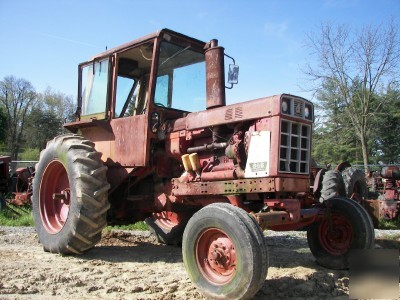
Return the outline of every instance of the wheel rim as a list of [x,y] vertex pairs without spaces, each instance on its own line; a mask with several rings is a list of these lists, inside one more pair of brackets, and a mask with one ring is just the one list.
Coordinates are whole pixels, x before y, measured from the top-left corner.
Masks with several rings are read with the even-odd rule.
[[160,213],[154,213],[153,215],[156,220],[159,224],[161,226],[169,229],[174,227],[180,223],[181,219],[178,214],[177,214],[173,212],[164,211]]
[[56,234],[62,229],[68,217],[70,202],[70,188],[67,171],[61,162],[56,159],[48,164],[43,174],[40,189],[39,206],[42,223],[45,229],[51,234]]
[[353,240],[353,231],[352,226],[348,219],[345,216],[337,214],[332,214],[331,219],[332,225],[331,227],[328,219],[323,220],[319,228],[319,239],[323,248],[329,253],[333,255],[341,255],[347,252],[351,247]]
[[234,245],[232,241],[224,231],[216,228],[211,228],[202,232],[197,240],[195,245],[196,253],[196,263],[203,276],[213,284],[218,285],[226,284],[228,282],[234,277],[236,269],[236,263],[237,259]]

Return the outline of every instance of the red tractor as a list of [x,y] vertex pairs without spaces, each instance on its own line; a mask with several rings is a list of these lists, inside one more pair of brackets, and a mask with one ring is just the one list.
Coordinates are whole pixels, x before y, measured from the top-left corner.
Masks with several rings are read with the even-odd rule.
[[10,170],[11,156],[0,156],[0,210],[6,207],[7,204],[11,204],[15,206],[28,206],[31,204],[32,188],[32,181],[34,173],[34,168],[30,167],[25,167],[17,168],[10,177]]
[[[397,166],[385,166],[378,171],[371,173],[371,175],[367,177],[367,180],[370,192],[369,191],[368,196],[364,201],[364,205],[370,213],[375,226],[375,227],[379,227],[379,220],[395,221],[400,222],[400,168]],[[366,186],[367,184],[360,181],[360,186]]]
[[[33,185],[33,205],[35,224],[39,239],[46,251],[65,254],[80,254],[92,248],[100,240],[102,230],[107,223],[120,224],[146,220],[160,241],[169,244],[182,244],[183,260],[190,278],[202,293],[209,297],[232,299],[251,298],[265,282],[268,266],[268,255],[263,229],[280,230],[294,230],[306,227],[309,245],[319,264],[329,268],[340,269],[347,267],[350,249],[368,249],[374,246],[374,229],[370,218],[364,208],[354,201],[338,196],[337,173],[329,171],[310,188],[310,159],[314,110],[312,103],[300,97],[284,94],[226,106],[225,93],[225,57],[230,60],[216,39],[206,43],[172,31],[165,29],[101,53],[79,66],[77,121],[64,125],[72,133],[55,137],[41,153]],[[237,83],[238,65],[229,64],[228,84]]]

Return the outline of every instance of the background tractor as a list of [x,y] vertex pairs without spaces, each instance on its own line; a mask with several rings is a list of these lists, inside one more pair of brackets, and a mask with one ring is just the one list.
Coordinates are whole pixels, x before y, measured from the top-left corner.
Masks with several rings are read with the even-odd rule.
[[19,214],[18,211],[13,210],[12,206],[17,206],[22,207],[31,205],[32,187],[32,181],[34,174],[34,167],[20,167],[10,172],[11,156],[0,156],[0,210],[1,210],[7,207],[12,210],[17,214]]
[[[190,278],[202,293],[209,297],[232,299],[250,298],[260,289],[266,278],[268,266],[268,254],[263,230],[294,230],[306,227],[309,246],[318,263],[326,267],[337,269],[347,268],[350,249],[372,249],[374,242],[374,231],[370,217],[360,204],[336,193],[338,176],[325,174],[310,187],[310,159],[314,110],[312,103],[300,97],[283,94],[226,106],[225,91],[225,57],[230,60],[216,39],[206,43],[172,31],[165,29],[101,53],[79,65],[77,120],[64,126],[72,133],[55,137],[40,154],[33,185],[33,205],[35,224],[39,239],[46,251],[65,254],[80,254],[92,248],[101,239],[101,232],[106,224],[124,224],[145,220],[160,241],[167,244],[182,244],[183,260]],[[239,69],[234,63],[227,66],[228,86],[237,82]]]

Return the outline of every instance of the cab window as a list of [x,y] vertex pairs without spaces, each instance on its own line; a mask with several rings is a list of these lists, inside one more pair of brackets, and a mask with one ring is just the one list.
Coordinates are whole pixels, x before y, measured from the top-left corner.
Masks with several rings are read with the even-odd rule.
[[148,95],[148,80],[151,66],[153,46],[152,42],[128,50],[123,52],[118,55],[117,60],[118,67],[116,83],[116,94],[114,110],[114,118],[128,117],[130,116],[144,114],[146,111]]
[[107,95],[108,89],[109,67],[109,58],[91,63],[82,67],[81,72],[81,92],[82,110],[81,115],[95,117],[100,119],[105,117],[106,113]]

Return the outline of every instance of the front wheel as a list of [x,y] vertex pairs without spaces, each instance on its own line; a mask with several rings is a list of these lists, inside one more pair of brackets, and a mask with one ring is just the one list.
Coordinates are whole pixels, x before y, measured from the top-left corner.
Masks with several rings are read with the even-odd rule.
[[204,295],[208,297],[222,299],[248,299],[255,295],[264,283],[267,274],[268,264],[268,258],[265,240],[261,230],[257,223],[246,213],[241,209],[227,203],[218,203],[207,206],[196,213],[189,221],[184,232],[182,248],[184,264],[191,280]]
[[106,179],[107,168],[102,164],[99,153],[95,151],[93,143],[77,135],[68,134],[54,138],[41,153],[39,162],[36,167],[36,172],[33,183],[32,205],[36,231],[45,251],[64,254],[80,254],[94,246],[101,239],[101,232],[106,224],[106,213],[109,207],[107,199],[109,185]]
[[374,228],[370,217],[363,207],[359,204],[351,199],[336,197],[325,201],[324,204],[327,208],[327,213],[324,219],[309,226],[307,233],[307,238],[310,249],[316,259],[317,263],[324,267],[332,269],[347,269],[349,266],[349,254],[352,249],[374,249]]

